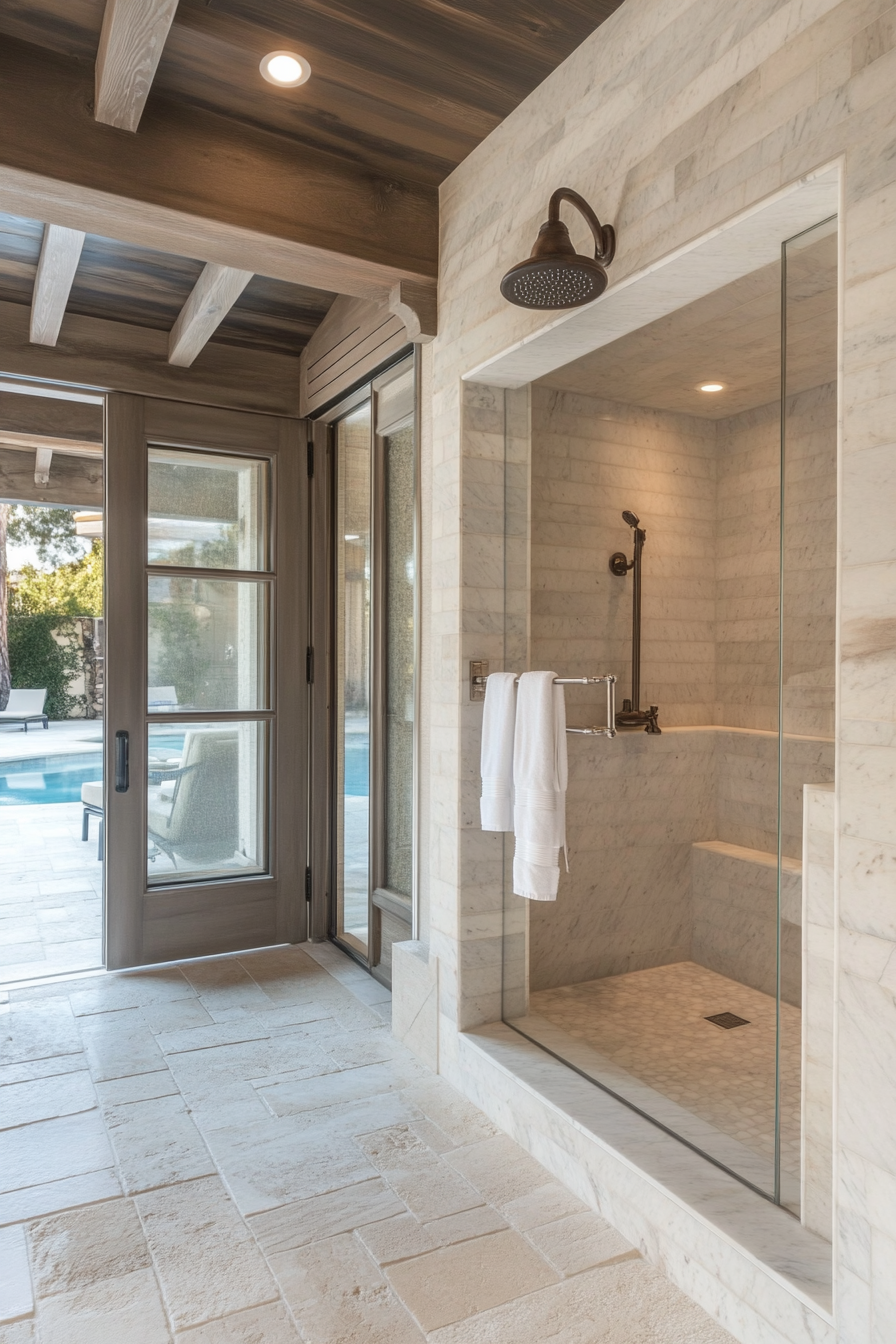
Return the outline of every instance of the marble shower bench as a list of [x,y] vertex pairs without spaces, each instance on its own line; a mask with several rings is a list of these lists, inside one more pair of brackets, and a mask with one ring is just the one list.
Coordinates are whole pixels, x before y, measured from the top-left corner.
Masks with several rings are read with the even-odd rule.
[[[692,960],[766,994],[776,994],[777,854],[717,840],[696,842],[691,846],[693,913]],[[783,856],[781,879],[781,955],[782,999],[798,1007],[801,1003],[802,921],[802,861]]]

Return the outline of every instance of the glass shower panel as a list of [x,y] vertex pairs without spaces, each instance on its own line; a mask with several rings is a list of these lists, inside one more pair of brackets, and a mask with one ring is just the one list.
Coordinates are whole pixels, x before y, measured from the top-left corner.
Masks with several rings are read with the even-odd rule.
[[824,836],[825,819],[832,816],[834,751],[837,483],[837,222],[835,217],[787,241],[783,250],[783,300],[782,486],[780,742],[780,973],[779,1142],[781,1201],[797,1211],[792,1187],[799,1179],[803,1151],[801,1215],[808,1227],[831,1238],[831,1095],[834,985],[832,964],[821,949],[833,945],[832,834]]
[[[836,392],[836,226],[832,222],[784,245],[781,259],[505,398],[505,670],[552,669],[560,678],[615,674],[625,695],[632,658],[632,584],[609,559],[633,548],[628,512],[644,530],[641,704],[660,704],[660,735],[621,726],[615,739],[570,734],[567,820],[570,872],[562,868],[557,902],[529,902],[512,894],[512,837],[504,839],[503,1016],[515,1029],[762,1195],[798,1213],[809,1196],[807,1134],[800,1127],[812,1086],[819,1095],[815,1115],[829,1118],[830,1024],[801,1048],[803,948],[803,807],[832,780]],[[601,723],[602,707],[588,688],[567,687],[567,723],[578,728]],[[809,990],[831,972],[809,960]],[[818,1133],[816,1168],[823,1172],[824,1134]],[[825,1231],[821,1198],[813,1229]]]
[[335,723],[335,793],[336,933],[366,955],[368,950],[369,872],[371,653],[371,481],[372,459],[371,405],[368,401],[336,424],[336,608],[335,631],[336,690]]

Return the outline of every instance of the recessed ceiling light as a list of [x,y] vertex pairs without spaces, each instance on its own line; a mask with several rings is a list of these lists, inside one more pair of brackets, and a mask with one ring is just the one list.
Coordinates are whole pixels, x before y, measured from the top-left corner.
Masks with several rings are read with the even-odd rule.
[[709,382],[698,385],[698,390],[709,393],[718,392],[724,390],[724,384],[717,382]]
[[307,60],[293,52],[278,50],[267,54],[260,62],[260,72],[265,80],[281,87],[297,87],[310,79],[311,67]]

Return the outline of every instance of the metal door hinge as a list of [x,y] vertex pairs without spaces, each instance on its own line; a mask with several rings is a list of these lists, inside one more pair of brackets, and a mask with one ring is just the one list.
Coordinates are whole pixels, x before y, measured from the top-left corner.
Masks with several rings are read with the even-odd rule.
[[305,874],[305,896],[306,902],[311,903],[312,899],[312,872],[311,867],[306,867]]
[[312,646],[308,646],[306,653],[306,682],[311,685],[314,681],[314,650]]
[[308,477],[313,477],[314,473],[314,444],[312,440],[307,443],[307,473]]

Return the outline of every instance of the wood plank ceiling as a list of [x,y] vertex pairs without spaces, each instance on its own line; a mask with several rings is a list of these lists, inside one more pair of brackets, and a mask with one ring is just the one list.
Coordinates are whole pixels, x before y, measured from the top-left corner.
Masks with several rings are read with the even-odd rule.
[[[348,240],[358,235],[358,254],[434,275],[438,185],[501,120],[618,7],[622,0],[369,0],[115,0],[4,0],[0,6],[0,61],[11,76],[26,71],[29,88],[44,84],[50,107],[66,79],[58,136],[44,110],[31,164],[17,129],[8,125],[9,164],[90,184],[105,163],[111,189],[132,197],[141,190],[130,166],[152,173],[156,160],[171,164],[171,183],[179,180],[158,136],[181,124],[186,157],[177,169],[198,182],[229,151],[231,167],[258,159],[267,177],[278,162],[301,183],[308,171],[318,176],[308,198],[320,197],[325,174],[332,202],[312,204],[308,227],[319,234],[328,209],[332,238],[321,241],[336,257],[351,250]],[[102,236],[83,221],[77,230],[8,214],[0,216],[0,301],[32,304],[31,340],[54,346],[64,312],[171,332],[170,362],[188,365],[207,342],[298,355],[335,299],[332,270],[319,271],[308,285],[251,273]],[[136,133],[132,155],[124,142],[82,139],[85,155],[78,166],[64,108],[88,70],[96,81],[90,119]],[[277,49],[296,50],[311,64],[311,79],[297,88],[273,87],[259,75],[260,58]],[[249,187],[252,171],[238,189],[250,211],[261,193]],[[354,279],[344,292],[363,295],[366,281]],[[183,208],[197,212],[198,199],[184,200]],[[299,238],[305,227],[294,210]]]
[[[343,158],[382,175],[434,187],[623,1],[617,0],[382,0],[197,0],[179,0],[148,97],[190,104]],[[96,58],[106,0],[5,0],[0,9],[0,33],[91,63]],[[310,61],[312,78],[299,88],[274,88],[262,80],[257,66],[266,52],[293,49]]]

